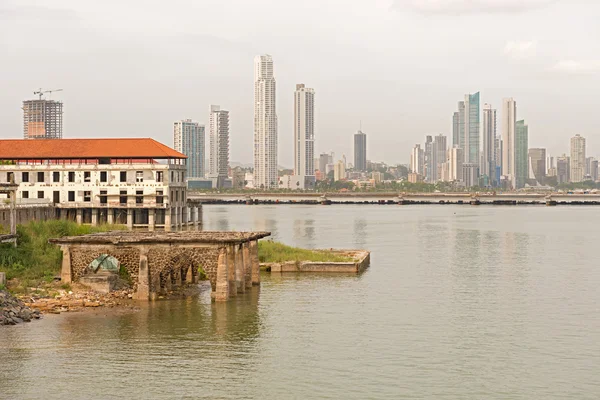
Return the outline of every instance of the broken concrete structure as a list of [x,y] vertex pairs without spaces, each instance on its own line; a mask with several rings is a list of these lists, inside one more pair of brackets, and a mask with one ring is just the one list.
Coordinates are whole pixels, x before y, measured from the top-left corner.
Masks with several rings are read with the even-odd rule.
[[[156,299],[158,295],[185,283],[197,283],[199,276],[203,271],[210,282],[215,301],[225,301],[251,287],[260,284],[258,252],[258,240],[271,234],[267,232],[222,232],[200,231],[176,232],[137,232],[117,231],[49,240],[60,246],[63,254],[61,277],[63,283],[85,280],[100,270],[109,273],[111,268],[98,267],[107,257],[116,260],[119,269],[131,277],[136,298],[141,300]],[[101,283],[106,287],[111,282]]]

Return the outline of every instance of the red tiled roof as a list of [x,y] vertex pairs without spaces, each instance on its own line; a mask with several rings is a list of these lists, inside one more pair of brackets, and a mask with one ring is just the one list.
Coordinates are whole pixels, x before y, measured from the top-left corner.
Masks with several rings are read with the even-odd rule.
[[41,139],[19,140],[0,140],[0,159],[11,160],[32,159],[83,159],[114,158],[133,159],[148,158],[165,159],[169,158],[180,159],[188,158],[186,156],[150,138],[119,138],[117,139]]

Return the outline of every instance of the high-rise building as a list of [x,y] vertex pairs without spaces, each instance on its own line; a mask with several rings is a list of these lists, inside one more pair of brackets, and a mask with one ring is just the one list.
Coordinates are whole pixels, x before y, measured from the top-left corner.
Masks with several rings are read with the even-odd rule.
[[424,164],[425,164],[424,160],[425,156],[424,151],[421,147],[420,144],[416,144],[413,148],[411,152],[410,163],[410,169],[412,173],[418,174],[422,176],[424,175]]
[[585,174],[586,146],[586,142],[584,138],[578,134],[571,138],[571,142],[570,171],[570,182],[582,182]]
[[336,164],[334,166],[334,180],[337,181],[346,179],[346,175],[345,164],[342,160],[338,160]]
[[224,187],[224,183],[228,176],[229,166],[229,111],[221,110],[219,105],[211,105],[210,109],[209,124],[209,176],[216,179],[216,187],[220,188]]
[[23,134],[25,139],[61,139],[63,136],[63,103],[59,101],[42,99],[23,101]]
[[274,77],[273,62],[271,55],[261,55],[255,57],[254,62],[254,150],[254,188],[278,188],[278,122],[276,110],[276,82]]
[[431,183],[435,181],[435,169],[436,171],[435,165],[433,162],[433,141],[431,135],[426,135],[425,148],[425,178],[428,183]]
[[449,181],[463,181],[464,177],[463,172],[463,162],[464,158],[462,149],[458,147],[454,147],[448,150],[448,164]]
[[495,178],[496,186],[498,186],[500,182],[500,178],[502,174],[503,161],[503,142],[501,138],[502,137],[497,136],[495,139],[495,154],[496,176]]
[[188,157],[187,162],[187,178],[202,178],[205,174],[205,126],[193,121],[189,119],[174,122],[174,149]]
[[453,115],[452,146],[457,146],[459,145],[460,125],[460,113],[458,112],[454,112]]
[[436,181],[442,180],[442,175],[439,166],[443,163],[447,161],[447,137],[441,134],[434,137],[433,147],[432,156],[433,154],[432,162],[434,169],[434,173],[433,182],[438,182]]
[[359,130],[354,136],[354,170],[362,172],[367,170],[366,166],[367,164],[367,151],[366,134]]
[[526,125],[524,120],[517,121],[515,128],[515,167],[516,185],[514,186],[517,190],[525,186],[529,174],[528,141],[528,125]]
[[565,184],[569,182],[570,176],[570,158],[563,154],[563,156],[556,159],[557,181],[558,184]]
[[294,94],[294,175],[303,176],[305,181],[310,180],[314,182],[315,173],[313,160],[314,156],[314,89],[306,88],[304,84],[297,84]]
[[471,187],[478,186],[479,182],[479,173],[478,169],[479,169],[478,165],[473,163],[463,163],[463,180],[465,184],[465,187],[469,188]]
[[463,151],[463,157],[465,157],[464,151],[466,144],[464,131],[465,133],[465,102],[461,100],[458,104],[458,145]]
[[546,175],[547,171],[546,164],[546,149],[542,148],[533,148],[529,150],[529,157],[532,171],[534,176],[533,177],[540,185],[544,185],[546,180]]
[[464,104],[465,108],[464,115],[464,121],[463,144],[465,162],[467,163],[479,165],[480,161],[480,93],[466,94]]
[[598,180],[598,160],[593,157],[587,157],[586,160],[586,169],[585,180],[590,180],[594,181],[594,182]]
[[329,164],[333,164],[333,158],[332,154],[322,153],[321,153],[319,157],[319,166],[318,168],[321,173],[326,177],[327,171],[327,165]]
[[512,188],[516,188],[515,155],[515,138],[516,118],[517,112],[516,103],[513,98],[507,98],[503,100],[502,117],[502,167],[502,174],[511,184]]
[[482,158],[481,173],[489,178],[489,181],[492,186],[496,186],[496,133],[497,129],[496,118],[497,113],[495,109],[492,109],[492,106],[486,103],[483,107],[483,151]]

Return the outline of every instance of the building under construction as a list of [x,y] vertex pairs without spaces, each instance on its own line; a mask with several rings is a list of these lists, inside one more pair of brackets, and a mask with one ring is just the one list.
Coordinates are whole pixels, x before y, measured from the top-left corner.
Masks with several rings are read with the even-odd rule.
[[41,97],[35,100],[27,100],[23,102],[23,107],[24,129],[23,133],[25,139],[61,139],[63,135],[63,103],[59,101],[42,99],[42,94],[52,91],[42,92],[40,88],[40,92],[33,92]]

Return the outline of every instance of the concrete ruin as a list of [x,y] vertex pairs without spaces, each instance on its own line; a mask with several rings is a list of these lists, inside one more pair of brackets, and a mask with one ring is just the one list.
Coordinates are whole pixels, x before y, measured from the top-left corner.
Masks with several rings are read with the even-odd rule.
[[[161,294],[185,283],[198,283],[200,271],[205,273],[211,285],[214,301],[226,301],[249,288],[260,283],[260,268],[258,256],[258,240],[270,236],[270,232],[213,232],[209,231],[167,232],[148,232],[116,231],[79,236],[51,239],[49,242],[60,246],[63,254],[61,276],[62,283],[67,283],[84,281],[95,282],[102,291],[110,289],[111,281],[102,280],[101,276],[113,276],[121,271],[130,277],[136,298],[140,300],[154,300]],[[113,267],[103,267],[103,261],[109,258],[117,265],[117,270]]]

